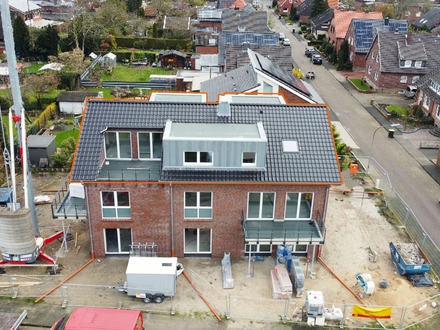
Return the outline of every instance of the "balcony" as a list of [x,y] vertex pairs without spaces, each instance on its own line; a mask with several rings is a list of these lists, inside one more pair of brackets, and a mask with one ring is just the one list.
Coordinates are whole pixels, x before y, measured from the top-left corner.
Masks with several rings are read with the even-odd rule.
[[126,160],[106,160],[98,172],[97,180],[124,181],[155,181],[159,180],[161,168],[161,161],[156,160],[154,161]]

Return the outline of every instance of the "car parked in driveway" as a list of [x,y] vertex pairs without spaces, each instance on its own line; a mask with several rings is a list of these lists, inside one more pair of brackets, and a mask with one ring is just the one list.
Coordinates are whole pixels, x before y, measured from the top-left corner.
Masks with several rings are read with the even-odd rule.
[[283,40],[283,45],[286,46],[290,46],[291,44],[290,45],[290,40],[286,38]]
[[320,64],[318,65],[322,64],[322,59],[321,55],[317,54],[313,54],[311,58],[312,63],[315,64]]

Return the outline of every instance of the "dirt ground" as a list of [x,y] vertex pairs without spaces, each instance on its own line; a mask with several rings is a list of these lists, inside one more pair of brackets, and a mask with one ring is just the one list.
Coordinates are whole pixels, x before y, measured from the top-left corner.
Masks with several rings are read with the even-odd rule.
[[[396,272],[390,258],[389,242],[407,242],[408,238],[402,230],[397,229],[378,213],[378,199],[363,198],[359,191],[373,184],[367,180],[363,183],[344,173],[345,186],[334,188],[330,193],[326,224],[327,232],[321,257],[330,269],[351,289],[360,295],[364,304],[376,306],[393,306],[393,324],[398,323],[402,314],[402,307],[417,304],[404,317],[413,322],[427,315],[419,315],[426,310],[420,311],[420,302],[438,294],[437,287],[417,288]],[[246,319],[277,322],[283,314],[290,320],[296,320],[306,298],[294,296],[286,308],[285,300],[272,299],[270,272],[276,264],[273,258],[266,257],[263,262],[248,263],[247,259],[232,260],[233,289],[223,289],[222,282],[221,261],[217,259],[201,259],[197,258],[179,259],[192,282],[221,316],[227,315],[235,320]],[[139,299],[116,293],[113,287],[124,282],[128,258],[107,258],[94,261],[67,282],[67,289],[57,289],[44,300],[60,306],[58,311],[62,314],[61,303],[66,300],[69,307],[82,305],[116,307],[145,310],[147,305],[150,312],[165,313],[173,312],[180,315],[204,317],[212,316],[211,312],[185,277],[180,274],[177,284],[177,294],[172,301],[168,300],[161,304],[146,305]],[[68,251],[56,241],[48,246],[45,251],[62,265],[59,275],[49,279],[49,283],[21,289],[19,295],[40,296],[90,260],[89,234],[87,221],[67,220],[65,226],[73,236],[67,243]],[[365,323],[351,317],[351,305],[361,303],[319,260],[307,260],[303,258],[301,262],[306,279],[305,290],[323,291],[326,305],[341,308],[348,306],[344,313],[346,325],[360,326]],[[67,173],[55,174],[44,173],[33,177],[35,196],[47,195],[52,199]],[[43,238],[62,229],[62,220],[52,219],[50,204],[37,205],[37,215]],[[7,274],[22,274],[26,276],[43,276],[47,274],[46,267],[6,267]],[[375,292],[370,296],[365,294],[355,278],[357,272],[370,275],[375,284]],[[377,253],[377,261],[373,262],[368,259],[370,250]],[[383,279],[388,280],[388,288],[380,288],[378,282]],[[353,193],[343,194],[342,189],[353,189]],[[432,312],[430,300],[426,312]],[[7,294],[7,289],[2,289],[0,295]]]

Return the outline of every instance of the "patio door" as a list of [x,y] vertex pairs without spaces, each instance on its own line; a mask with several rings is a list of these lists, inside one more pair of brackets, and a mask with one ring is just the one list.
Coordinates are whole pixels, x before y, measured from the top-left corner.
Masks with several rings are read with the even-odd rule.
[[104,233],[105,251],[106,254],[129,254],[129,245],[132,244],[132,240],[131,229],[119,228],[114,229],[104,229]]
[[185,256],[211,256],[211,251],[212,233],[211,229],[197,228],[186,228],[184,231],[184,252]]

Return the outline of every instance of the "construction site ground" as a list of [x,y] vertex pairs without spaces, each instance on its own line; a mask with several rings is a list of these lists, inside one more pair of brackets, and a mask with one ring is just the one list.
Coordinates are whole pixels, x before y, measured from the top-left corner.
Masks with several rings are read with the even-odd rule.
[[[87,220],[64,220],[64,226],[71,235],[66,247],[56,240],[46,248],[45,252],[54,258],[61,267],[56,275],[48,275],[50,270],[43,261],[37,261],[43,266],[17,267],[5,267],[5,274],[1,275],[0,295],[6,297],[17,296],[18,305],[10,304],[4,299],[0,299],[0,312],[19,312],[27,306],[29,315],[20,328],[26,329],[37,329],[41,326],[50,327],[57,318],[65,315],[78,306],[118,307],[145,311],[146,325],[154,323],[156,329],[167,329],[171,322],[192,322],[200,328],[247,329],[281,327],[283,322],[301,322],[301,312],[306,296],[298,297],[294,293],[291,300],[273,299],[270,272],[275,266],[275,258],[265,257],[264,261],[248,262],[248,258],[232,259],[232,273],[234,281],[234,289],[223,289],[221,260],[205,258],[178,258],[189,278],[208,303],[204,302],[184,274],[178,276],[176,296],[172,299],[168,298],[161,304],[148,304],[117,289],[124,283],[128,257],[116,257],[91,260],[89,231]],[[402,324],[413,324],[438,312],[433,306],[440,306],[437,287],[414,287],[407,279],[396,272],[390,257],[389,242],[409,242],[404,230],[397,228],[379,213],[380,195],[362,195],[362,189],[374,186],[369,178],[352,177],[344,170],[344,187],[334,187],[330,193],[326,222],[326,237],[321,256],[328,268],[320,261],[300,258],[305,276],[305,290],[323,291],[327,308],[335,307],[343,310],[345,325],[356,327],[371,325],[374,320],[353,318],[351,314],[353,304],[365,304],[372,307],[392,306],[392,319],[381,321],[388,328]],[[48,195],[51,199],[68,173],[41,173],[33,176],[35,196]],[[42,236],[47,237],[62,229],[62,219],[52,219],[50,204],[37,205],[37,216]],[[371,296],[365,295],[361,286],[357,282],[355,275],[359,273],[370,274],[375,284],[375,291]],[[380,289],[379,280],[387,280],[388,287]],[[164,317],[167,321],[161,326],[158,317]],[[209,307],[223,320],[218,321]],[[33,303],[38,297],[45,297],[37,304]],[[377,261],[369,260],[372,251]],[[78,272],[85,263],[89,264]],[[429,323],[424,329],[430,329]]]

